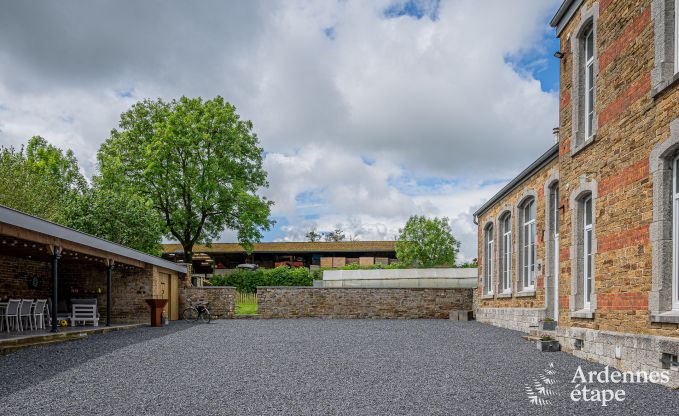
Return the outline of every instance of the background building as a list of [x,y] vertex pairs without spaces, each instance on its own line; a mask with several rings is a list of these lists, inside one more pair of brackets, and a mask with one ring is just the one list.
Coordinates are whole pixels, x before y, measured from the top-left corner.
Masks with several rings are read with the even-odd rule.
[[[194,247],[194,274],[207,275],[225,273],[236,268],[240,264],[255,264],[263,268],[273,268],[279,265],[289,265],[295,267],[341,267],[351,264],[371,265],[377,263],[386,265],[394,262],[396,258],[394,241],[348,241],[344,242],[281,242],[259,243],[254,244],[253,250],[249,255],[238,243],[215,243],[209,246],[198,245]],[[177,262],[183,262],[184,258],[182,246],[178,244],[165,244],[163,258]]]

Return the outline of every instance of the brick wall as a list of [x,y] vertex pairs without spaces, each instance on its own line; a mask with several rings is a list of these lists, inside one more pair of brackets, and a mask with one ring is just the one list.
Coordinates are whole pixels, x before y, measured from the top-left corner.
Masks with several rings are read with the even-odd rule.
[[[9,297],[16,298],[46,298],[52,293],[51,265],[45,262],[0,255],[0,299],[4,299]],[[31,285],[32,280],[37,277],[38,287],[34,289]]]
[[472,310],[472,289],[385,289],[339,288],[283,287],[257,287],[258,313],[265,318],[293,318],[310,317],[333,318],[431,318],[448,319],[450,310]]
[[180,288],[180,297],[179,301],[180,309],[180,319],[182,319],[181,315],[181,311],[188,307],[186,300],[189,296],[196,300],[201,300],[209,303],[209,309],[213,319],[218,319],[232,318],[235,313],[235,301],[236,289],[232,287],[207,286],[205,287],[184,287]]

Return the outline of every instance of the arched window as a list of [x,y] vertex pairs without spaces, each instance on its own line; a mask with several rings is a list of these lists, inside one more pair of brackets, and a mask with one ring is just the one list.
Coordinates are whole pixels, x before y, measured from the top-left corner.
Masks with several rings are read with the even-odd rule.
[[583,60],[585,80],[585,106],[584,110],[585,120],[585,140],[591,139],[594,134],[594,124],[595,92],[594,50],[594,32],[593,28],[590,28],[583,37],[584,51],[584,55],[585,59]]
[[536,254],[535,250],[536,236],[536,205],[535,198],[530,198],[523,203],[520,208],[520,250],[520,282],[522,291],[535,291],[535,272]]
[[483,290],[485,295],[492,295],[494,286],[493,278],[494,272],[494,235],[493,224],[491,223],[485,227],[484,234],[484,261],[483,265],[484,269],[484,283]]
[[508,211],[504,216],[501,217],[500,224],[502,239],[500,248],[501,274],[501,290],[503,294],[511,293],[512,285],[512,234],[511,215]]

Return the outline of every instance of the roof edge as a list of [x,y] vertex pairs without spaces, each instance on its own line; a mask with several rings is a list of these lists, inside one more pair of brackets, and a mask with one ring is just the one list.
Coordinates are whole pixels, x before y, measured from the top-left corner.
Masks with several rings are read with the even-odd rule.
[[573,16],[578,7],[580,6],[583,0],[564,0],[554,16],[553,17],[550,22],[550,27],[556,28],[557,36],[562,32],[566,24]]
[[0,221],[17,227],[86,246],[156,266],[176,271],[182,273],[186,273],[186,267],[182,266],[159,257],[155,256],[85,233],[2,205],[0,205]]
[[557,143],[550,148],[534,162],[521,172],[513,179],[478,209],[473,215],[476,219],[502,198],[525,182],[530,177],[549,163],[558,157],[559,151],[559,144]]

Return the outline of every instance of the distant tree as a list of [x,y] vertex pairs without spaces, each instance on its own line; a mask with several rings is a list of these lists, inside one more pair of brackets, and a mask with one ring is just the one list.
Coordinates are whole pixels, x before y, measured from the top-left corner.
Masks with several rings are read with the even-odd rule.
[[38,135],[30,139],[26,147],[22,147],[18,150],[11,147],[0,147],[0,200],[0,204],[51,221],[58,222],[62,220],[61,214],[63,206],[82,192],[87,188],[87,182],[81,173],[76,158],[71,150],[64,151],[50,144],[43,138]]
[[273,223],[269,218],[272,203],[259,195],[260,190],[268,186],[265,172],[262,166],[263,154],[251,122],[241,120],[233,106],[220,97],[205,101],[200,98],[183,98],[169,102],[146,100],[137,103],[121,116],[118,128],[112,130],[110,138],[101,146],[98,155],[103,186],[113,190],[122,190],[141,196],[162,217],[167,234],[182,245],[186,261],[191,265],[194,244],[207,243],[216,238],[227,228],[237,230],[239,242],[249,251],[253,243],[261,239],[263,230],[268,230]]
[[324,238],[326,242],[338,242],[345,241],[346,237],[344,232],[339,226],[332,231],[324,233]]
[[396,244],[396,256],[400,263],[407,265],[413,265],[417,267],[431,267],[441,265],[447,265],[454,266],[460,245],[453,235],[450,227],[448,218],[427,218],[423,216],[410,216],[404,228],[399,230],[399,234]]
[[99,186],[95,186],[72,200],[64,206],[62,217],[63,224],[70,227],[152,255],[162,255],[161,243],[164,229],[164,225],[157,212],[150,207],[148,201],[137,195],[105,189]]
[[323,236],[322,233],[316,232],[316,228],[312,228],[305,236],[308,242],[320,242]]

